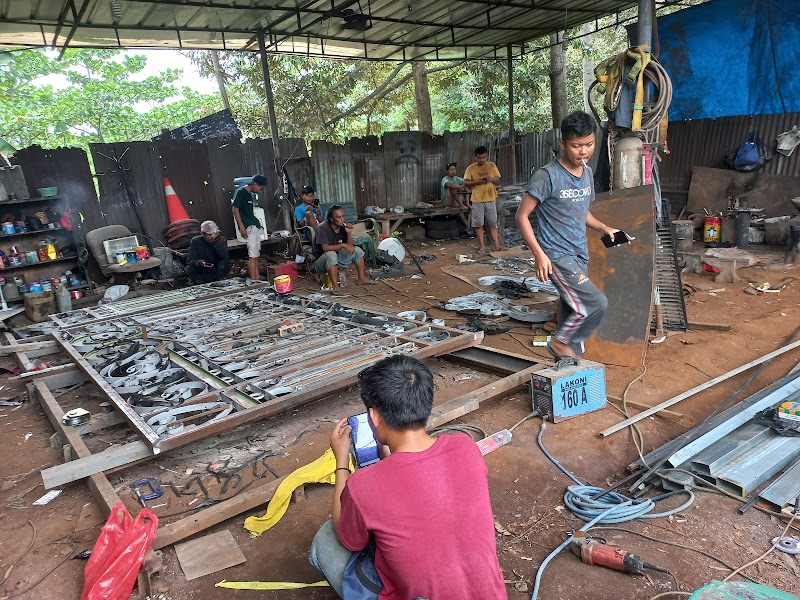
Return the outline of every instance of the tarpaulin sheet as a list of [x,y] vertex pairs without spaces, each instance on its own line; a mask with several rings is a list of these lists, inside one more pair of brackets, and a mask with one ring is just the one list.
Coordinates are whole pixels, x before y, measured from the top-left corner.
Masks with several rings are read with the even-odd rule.
[[658,19],[660,50],[659,58],[674,83],[674,94],[668,117],[672,121],[742,115],[775,114],[800,111],[800,67],[797,60],[797,45],[800,38],[800,0],[714,0],[701,5],[676,12]]

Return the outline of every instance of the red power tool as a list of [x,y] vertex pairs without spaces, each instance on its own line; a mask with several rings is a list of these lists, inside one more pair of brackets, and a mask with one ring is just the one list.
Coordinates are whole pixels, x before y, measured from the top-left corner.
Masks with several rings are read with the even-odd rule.
[[648,569],[669,574],[669,570],[650,564],[637,555],[599,542],[590,538],[577,536],[570,544],[570,550],[586,564],[591,565],[598,565],[626,573],[640,575],[644,575],[644,569]]

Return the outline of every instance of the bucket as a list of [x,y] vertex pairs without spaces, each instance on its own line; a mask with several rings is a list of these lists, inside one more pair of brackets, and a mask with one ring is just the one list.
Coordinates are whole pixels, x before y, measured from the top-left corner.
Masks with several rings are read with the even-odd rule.
[[37,281],[35,281],[29,284],[28,292],[32,293],[38,293],[43,291],[41,283]]
[[690,220],[677,220],[672,222],[674,227],[677,241],[677,251],[687,252],[692,250],[693,237],[694,233],[694,223]]
[[710,216],[705,218],[703,240],[706,243],[720,242],[721,238],[721,217]]
[[40,258],[38,252],[36,251],[27,251],[26,254],[26,262],[29,264],[35,264],[40,262]]
[[148,250],[147,246],[138,246],[135,248],[137,260],[141,261],[146,259],[149,257]]
[[282,275],[275,277],[274,282],[275,288],[278,293],[282,294],[287,293],[292,291],[292,283],[291,278],[287,275]]
[[328,274],[324,273],[322,276],[322,280],[324,288],[329,289],[327,290],[333,289],[333,284]]
[[2,230],[3,234],[9,235],[15,233],[15,227],[13,222],[6,221],[8,222],[2,222]]

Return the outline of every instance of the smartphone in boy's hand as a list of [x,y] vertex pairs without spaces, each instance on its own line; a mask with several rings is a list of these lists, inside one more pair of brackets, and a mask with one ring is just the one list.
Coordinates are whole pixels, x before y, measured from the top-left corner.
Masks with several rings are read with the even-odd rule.
[[619,230],[614,233],[614,238],[612,242],[611,236],[607,234],[601,237],[601,240],[606,248],[611,248],[611,247],[627,243],[629,243],[636,238],[627,235],[624,231]]
[[368,413],[365,412],[360,414],[352,416],[347,419],[351,429],[352,446],[354,461],[357,468],[367,466],[380,460],[379,447],[374,435],[368,419]]

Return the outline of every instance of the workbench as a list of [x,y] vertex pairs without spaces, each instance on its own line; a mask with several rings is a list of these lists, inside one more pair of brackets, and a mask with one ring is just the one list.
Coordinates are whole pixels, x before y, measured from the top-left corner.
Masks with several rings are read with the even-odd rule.
[[445,207],[440,208],[426,209],[424,213],[419,214],[409,211],[401,213],[387,212],[371,216],[381,225],[381,233],[388,236],[395,232],[401,223],[408,219],[414,219],[425,218],[435,216],[458,215],[468,228],[470,223],[464,213],[469,213],[469,209],[464,209]]

